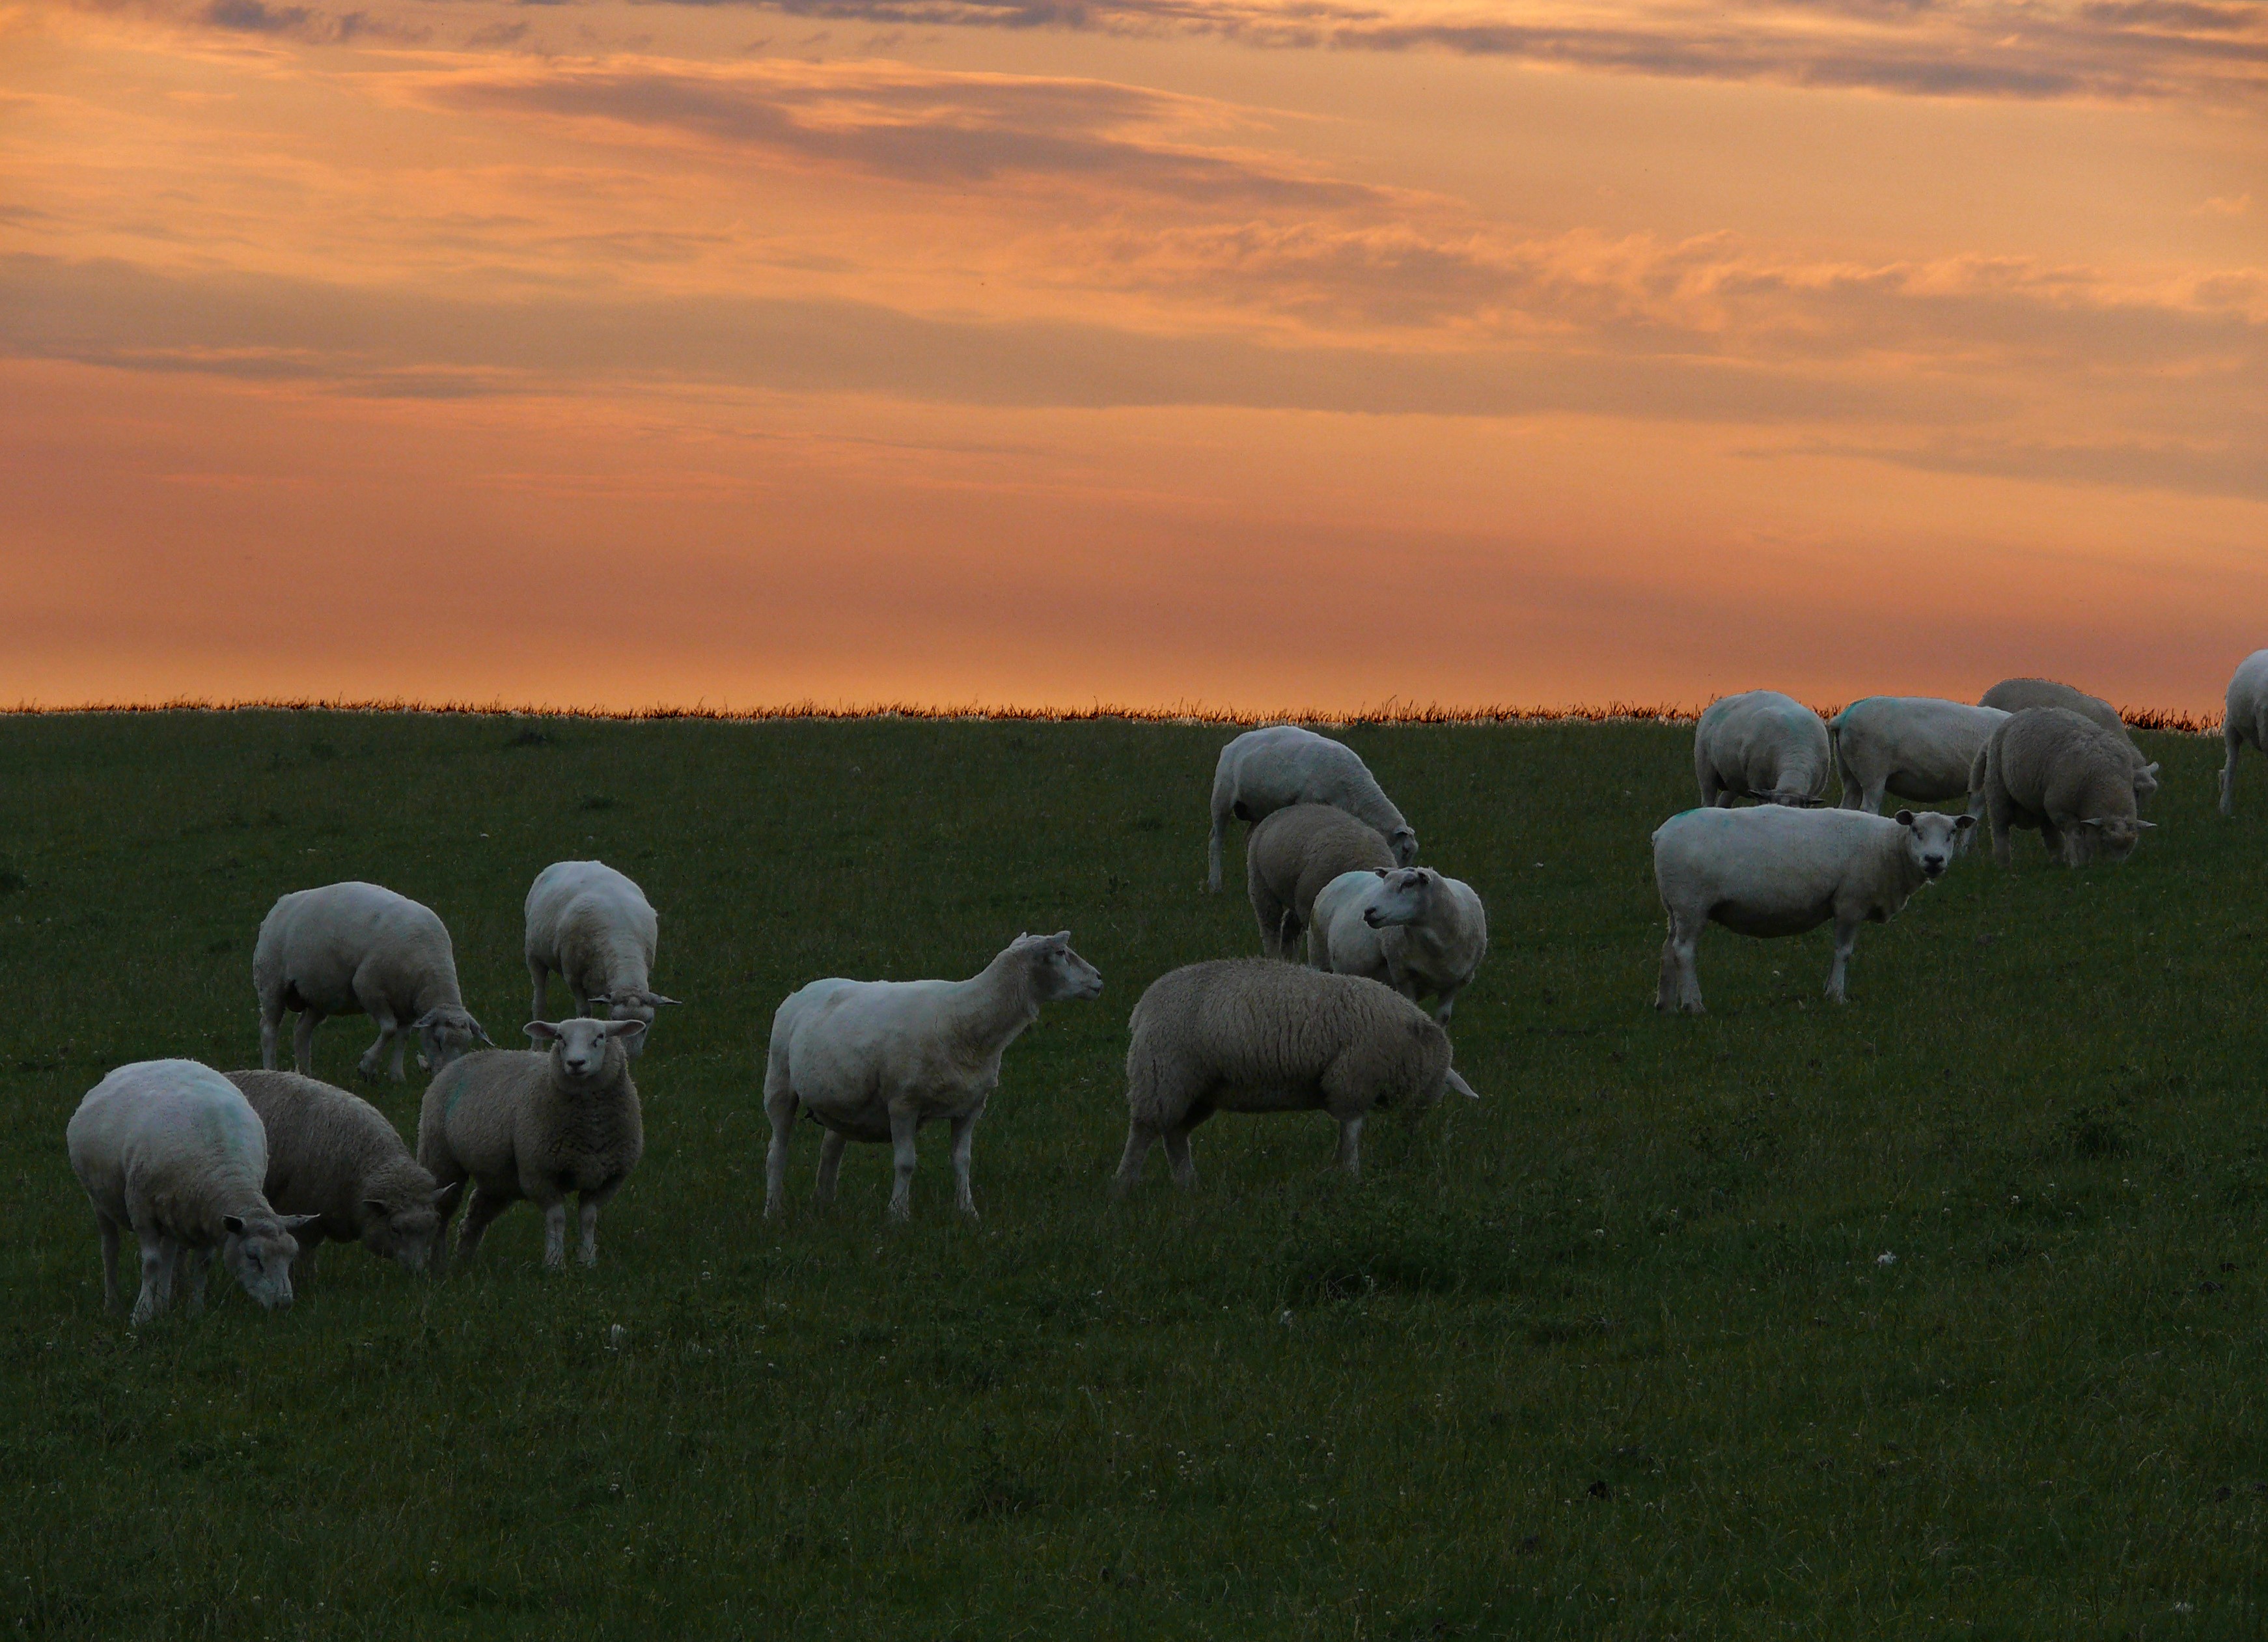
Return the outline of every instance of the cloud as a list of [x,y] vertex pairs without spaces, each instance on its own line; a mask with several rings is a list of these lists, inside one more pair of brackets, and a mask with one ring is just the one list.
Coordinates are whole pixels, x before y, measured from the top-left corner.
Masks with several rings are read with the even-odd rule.
[[364,38],[416,43],[430,37],[430,31],[380,17],[362,10],[336,14],[316,11],[303,5],[269,5],[263,0],[210,0],[199,16],[210,26],[233,33],[261,34],[322,43],[345,43]]

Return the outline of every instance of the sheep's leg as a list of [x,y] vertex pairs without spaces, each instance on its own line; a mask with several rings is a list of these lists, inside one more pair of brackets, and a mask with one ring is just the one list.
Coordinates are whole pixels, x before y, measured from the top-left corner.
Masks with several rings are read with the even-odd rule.
[[456,1182],[440,1181],[440,1185],[446,1189],[453,1185],[459,1189],[439,1198],[438,1204],[439,1217],[428,1259],[428,1274],[437,1278],[446,1275],[447,1264],[447,1249],[453,1219],[463,1203],[465,1182],[461,1176]]
[[1838,917],[1835,924],[1835,946],[1834,955],[1825,989],[1827,1000],[1840,1004],[1845,1001],[1845,975],[1848,963],[1864,921],[1862,917]]
[[1189,1146],[1189,1135],[1194,1124],[1186,1122],[1165,1130],[1162,1138],[1172,1175],[1176,1185],[1185,1189],[1194,1189],[1197,1183],[1197,1174]]
[[323,1241],[323,1234],[319,1226],[306,1226],[292,1233],[298,1245],[298,1252],[292,1261],[291,1270],[295,1292],[303,1291],[315,1276],[318,1255]]
[[797,1101],[792,1091],[784,1087],[766,1092],[766,1110],[771,1130],[766,1161],[766,1193],[764,1212],[768,1218],[780,1212],[792,1131],[797,1111]]
[[141,1288],[129,1321],[137,1327],[162,1314],[171,1303],[173,1255],[173,1240],[156,1230],[136,1228],[140,1248]]
[[894,1108],[890,1114],[895,1177],[888,1212],[894,1219],[903,1220],[910,1219],[910,1192],[917,1160],[916,1140],[919,1118],[911,1109]]
[[276,1066],[279,1027],[284,1012],[279,994],[274,1000],[264,998],[261,1002],[261,1065],[264,1070],[274,1071]]
[[971,1151],[974,1130],[982,1108],[953,1118],[951,1130],[951,1158],[955,1182],[955,1203],[958,1211],[972,1219],[977,1218],[971,1184]]
[[537,958],[529,957],[526,961],[532,982],[532,1000],[530,1020],[549,1020],[548,1000],[550,971],[548,965]]
[[1223,880],[1225,835],[1230,814],[1229,806],[1222,801],[1226,795],[1217,793],[1212,802],[1211,831],[1209,839],[1207,889],[1209,893],[1220,893]]
[[1879,815],[1881,812],[1886,795],[1887,781],[1867,782],[1863,790],[1861,806],[1866,813]]
[[824,1130],[814,1195],[814,1207],[824,1208],[831,1204],[836,1194],[840,1166],[847,1143],[846,1137],[838,1130]]
[[563,1270],[565,1263],[565,1236],[568,1209],[563,1197],[544,1205],[545,1243],[543,1263],[546,1270]]
[[313,1043],[314,1033],[324,1018],[323,1014],[311,1005],[300,1012],[293,1034],[295,1068],[301,1076],[313,1076]]
[[105,1307],[107,1311],[114,1314],[121,1310],[122,1303],[118,1290],[116,1270],[121,1241],[119,1224],[107,1215],[97,1211],[100,1237]]
[[2224,817],[2233,815],[2233,784],[2243,738],[2233,714],[2224,721],[2225,762],[2219,777],[2220,792],[2219,804],[2220,812]]
[[598,1261],[596,1227],[600,1211],[618,1189],[620,1182],[615,1184],[581,1194],[578,1204],[579,1219],[578,1260],[587,1267],[595,1266]]
[[1364,1121],[1363,1115],[1358,1113],[1340,1120],[1336,1157],[1336,1164],[1351,1181],[1360,1179],[1359,1140]]
[[1662,952],[1656,1005],[1659,1011],[1676,1010],[1697,1013],[1705,1012],[1697,978],[1697,954],[1698,936],[1704,919],[1685,920],[1674,910],[1669,914],[1669,932]]
[[489,1225],[508,1206],[508,1199],[483,1189],[476,1184],[470,1190],[456,1250],[456,1258],[460,1264],[472,1259],[476,1254]]
[[1160,1138],[1158,1130],[1137,1122],[1130,1124],[1127,1140],[1114,1181],[1114,1196],[1123,1196],[1138,1182],[1149,1154]]
[[1987,808],[1993,841],[1992,851],[1995,864],[2002,867],[2013,866],[2013,826],[2014,806],[2002,794],[1987,793]]
[[176,1264],[177,1278],[186,1290],[185,1303],[188,1313],[192,1315],[201,1314],[204,1308],[210,1256],[210,1249],[177,1244]]

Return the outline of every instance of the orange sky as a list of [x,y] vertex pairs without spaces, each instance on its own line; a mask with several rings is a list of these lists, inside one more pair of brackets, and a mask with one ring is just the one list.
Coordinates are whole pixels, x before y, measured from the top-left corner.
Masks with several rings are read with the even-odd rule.
[[1970,696],[2005,674],[2048,672],[2129,703],[2213,711],[2234,662],[2268,641],[2268,19],[2257,0],[1822,0],[1815,4],[1381,0],[791,0],[788,4],[217,0],[0,4],[0,702],[396,696],[601,706],[883,701],[1307,706],[1684,700],[1764,684],[1826,703],[1877,690]]

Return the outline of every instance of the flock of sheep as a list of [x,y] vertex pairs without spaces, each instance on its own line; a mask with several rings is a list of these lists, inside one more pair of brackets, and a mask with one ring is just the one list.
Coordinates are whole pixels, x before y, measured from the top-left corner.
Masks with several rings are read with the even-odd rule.
[[[525,902],[534,1049],[500,1050],[464,1005],[447,929],[430,909],[375,885],[349,881],[283,895],[262,923],[253,958],[264,1069],[224,1074],[188,1059],[140,1062],[112,1071],[83,1101],[66,1130],[70,1159],[99,1223],[107,1303],[118,1308],[118,1242],[129,1228],[141,1248],[136,1324],[167,1310],[178,1285],[198,1307],[214,1251],[255,1302],[284,1307],[327,1237],[438,1274],[451,1219],[463,1207],[456,1257],[469,1259],[498,1212],[525,1199],[545,1214],[547,1266],[564,1266],[568,1198],[578,1199],[581,1262],[595,1263],[597,1214],[638,1163],[644,1143],[632,1067],[666,998],[651,989],[659,920],[636,883],[596,860],[547,866]],[[1127,1189],[1161,1141],[1176,1182],[1193,1184],[1190,1132],[1214,1112],[1323,1110],[1339,1125],[1338,1164],[1357,1174],[1364,1118],[1376,1107],[1428,1108],[1446,1092],[1476,1094],[1454,1069],[1447,1022],[1487,949],[1485,911],[1469,885],[1416,865],[1418,836],[1351,747],[1280,724],[1241,734],[1221,750],[1213,783],[1208,888],[1219,892],[1229,821],[1248,822],[1247,883],[1264,956],[1189,964],[1153,982],[1131,1012],[1126,1071],[1130,1129],[1116,1184]],[[1867,697],[1826,722],[1786,696],[1759,690],[1715,702],[1696,726],[1695,765],[1702,801],[1653,834],[1656,877],[1669,924],[1655,1006],[1699,1011],[1695,944],[1707,922],[1766,938],[1836,924],[1828,996],[1837,1000],[1859,924],[1893,917],[1919,885],[1942,875],[1986,817],[2005,864],[2012,828],[2032,828],[2071,865],[2132,853],[2156,777],[2108,704],[2059,684],[2014,679],[1973,705],[1921,697]],[[920,1125],[948,1123],[957,1207],[971,1216],[970,1145],[1007,1047],[1049,1003],[1098,997],[1103,979],[1062,933],[1020,937],[964,981],[816,980],[789,996],[774,1014],[762,1095],[770,1122],[765,1214],[778,1212],[796,1120],[808,1115],[823,1131],[814,1201],[830,1202],[846,1142],[889,1143],[895,1154],[891,1215],[907,1217]],[[360,1013],[379,1027],[358,1070],[401,1080],[410,1038],[431,1073],[414,1152],[368,1101],[312,1078],[313,1032],[328,1016]],[[2242,744],[2268,750],[2268,650],[2241,666],[2229,689],[2222,813]],[[1878,813],[1886,794],[1925,803],[1966,798],[1967,813]],[[297,1013],[293,1073],[275,1070],[284,1014]],[[577,1014],[548,1020],[552,974],[565,978]],[[1841,807],[1823,807],[1830,773],[1841,779]]]

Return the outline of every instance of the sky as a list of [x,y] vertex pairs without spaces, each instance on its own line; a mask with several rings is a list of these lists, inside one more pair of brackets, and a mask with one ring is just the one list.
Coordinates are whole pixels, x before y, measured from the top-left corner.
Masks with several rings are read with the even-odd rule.
[[1823,703],[1879,692],[1974,696],[2006,675],[2058,676],[2124,704],[2213,712],[2235,663],[2268,641],[2268,4],[2243,0],[586,0],[0,1],[0,705],[328,697],[616,707],[886,703],[1288,709],[1686,703],[1767,685]]

